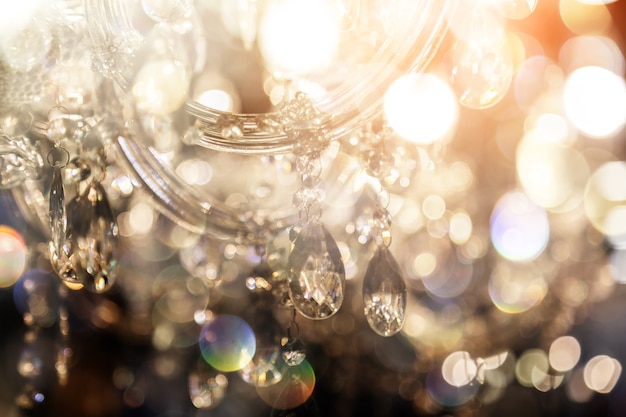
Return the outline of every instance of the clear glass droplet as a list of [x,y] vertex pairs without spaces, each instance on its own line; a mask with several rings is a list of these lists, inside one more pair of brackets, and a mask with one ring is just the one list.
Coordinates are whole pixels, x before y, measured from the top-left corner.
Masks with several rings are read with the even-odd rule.
[[101,292],[107,290],[115,280],[117,261],[116,257],[118,240],[118,228],[104,190],[98,182],[92,182],[86,190],[69,204],[67,209],[68,217],[66,240],[66,252],[69,256],[72,263],[76,268],[77,279],[89,289],[96,292]]
[[292,366],[296,366],[301,364],[306,358],[306,350],[305,346],[301,340],[297,338],[286,341],[283,345],[281,349],[281,354],[284,361],[287,365]]
[[220,373],[211,372],[208,370],[201,369],[191,372],[188,378],[188,385],[190,398],[194,406],[199,409],[208,409],[213,408],[220,404],[224,397],[228,386],[228,380],[226,376]]
[[364,313],[371,328],[378,334],[382,336],[390,336],[400,331],[404,322],[406,306],[406,286],[399,266],[390,251],[385,247],[380,247],[370,261],[364,279],[363,285]]
[[304,316],[311,319],[323,319],[334,315],[340,308],[344,299],[345,281],[345,270],[341,255],[334,239],[321,223],[310,223],[303,227],[294,243],[294,246],[288,260],[289,279],[289,293],[295,307]]

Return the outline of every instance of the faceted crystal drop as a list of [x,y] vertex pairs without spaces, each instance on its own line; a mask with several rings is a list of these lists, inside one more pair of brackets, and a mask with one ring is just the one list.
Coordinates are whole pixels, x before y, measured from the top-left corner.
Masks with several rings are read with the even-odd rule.
[[339,310],[344,299],[345,277],[345,270],[338,247],[330,233],[319,223],[310,223],[303,227],[294,243],[294,246],[288,260],[289,279],[289,293],[295,307],[302,315],[311,319],[323,319],[331,316]]
[[303,343],[298,338],[288,340],[282,347],[281,350],[282,357],[285,363],[290,366],[295,366],[299,365],[303,362],[306,357],[306,349]]
[[64,188],[63,187],[63,175],[60,167],[54,167],[52,177],[49,201],[49,215],[51,238],[49,245],[49,249],[51,265],[58,276],[64,280],[72,282],[77,282],[75,267],[68,255],[66,241],[67,218],[66,214]]
[[386,247],[380,247],[370,261],[364,279],[363,285],[364,313],[371,328],[378,334],[382,336],[391,336],[400,330],[404,322],[406,305],[406,286],[398,264],[392,255]]
[[99,183],[93,181],[85,191],[68,205],[68,222],[66,243],[68,247],[67,252],[72,263],[76,268],[77,279],[89,289],[98,292],[104,291],[111,286],[115,278],[117,262],[116,258],[118,235],[118,228],[104,191]]

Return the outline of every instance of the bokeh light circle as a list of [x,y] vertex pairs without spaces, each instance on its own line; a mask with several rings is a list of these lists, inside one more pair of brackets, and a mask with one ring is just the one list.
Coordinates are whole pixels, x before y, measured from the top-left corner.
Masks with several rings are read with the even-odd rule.
[[249,325],[239,317],[231,315],[220,315],[206,324],[201,331],[199,341],[200,348],[202,355],[207,363],[216,369],[223,372],[230,372],[239,370],[246,366],[254,356],[256,351],[256,341],[254,333]]
[[577,339],[571,336],[562,336],[553,341],[549,350],[549,361],[552,368],[559,372],[565,372],[569,371],[575,367],[580,359],[581,355],[581,346]]
[[517,379],[520,384],[527,387],[531,387],[539,385],[545,378],[548,374],[549,370],[549,361],[548,356],[542,349],[529,349],[522,354],[518,360],[515,369],[515,374]]
[[579,204],[589,173],[588,164],[580,153],[564,144],[543,137],[543,133],[534,130],[527,133],[517,146],[516,161],[517,175],[524,190],[530,199],[544,208],[553,210],[570,207],[571,203]]
[[465,351],[456,351],[447,356],[442,365],[442,375],[445,381],[452,386],[459,387],[469,384],[478,376],[478,366],[475,360],[471,357],[469,353]]
[[[314,72],[325,68],[330,64],[338,48],[339,41],[341,37],[340,19],[337,10],[329,0],[305,0],[296,2],[282,1],[268,1],[259,23],[258,41],[259,49],[267,67],[274,71],[284,71],[288,73],[303,74]],[[325,27],[323,31],[318,30],[321,26]]]
[[548,285],[546,280],[540,269],[531,267],[517,268],[514,264],[502,262],[496,265],[493,269],[490,277],[488,286],[489,294],[494,305],[500,310],[509,314],[520,314],[528,310],[542,302],[548,292]]
[[495,248],[501,256],[512,261],[521,262],[527,262],[532,260],[542,253],[546,246],[550,235],[550,226],[547,214],[543,208],[531,201],[525,193],[516,190],[505,194],[497,203],[493,211],[491,219],[491,238]]
[[563,98],[566,114],[573,124],[582,132],[591,137],[602,138],[614,135],[622,129],[626,123],[626,84],[623,78],[604,68],[593,66],[588,66],[577,69],[570,74],[564,87]]
[[427,391],[431,398],[439,404],[446,407],[456,407],[466,403],[472,399],[478,392],[481,385],[478,382],[474,382],[460,386],[453,386],[446,381],[440,369],[436,367],[428,373],[426,380],[426,385]]
[[388,89],[384,97],[384,111],[390,126],[401,136],[410,141],[421,144],[428,144],[442,139],[455,126],[458,116],[458,106],[456,98],[448,84],[433,74],[414,75],[399,77]]
[[17,281],[24,271],[26,264],[26,247],[22,237],[19,233],[12,228],[4,225],[0,225],[0,288],[10,287]]
[[295,408],[305,403],[312,394],[315,386],[316,379],[314,371],[309,362],[306,359],[298,365],[290,366],[282,363],[281,371],[283,376],[277,383],[270,385],[257,385],[257,392],[262,400],[275,409],[285,410]]
[[584,198],[584,208],[587,218],[594,228],[610,238],[613,237],[618,237],[626,235],[626,189],[624,185],[626,181],[626,163],[621,161],[611,161],[602,165],[592,174],[587,183]]
[[606,355],[598,355],[589,360],[589,362],[585,365],[583,374],[585,383],[590,390],[605,394],[611,392],[615,386],[621,374],[622,368],[620,362],[616,359]]
[[30,269],[25,272],[17,281],[13,287],[13,297],[15,306],[18,312],[24,316],[31,315],[33,323],[43,327],[48,327],[52,325],[56,322],[58,313],[58,292],[57,287],[59,280],[53,273],[39,269]]

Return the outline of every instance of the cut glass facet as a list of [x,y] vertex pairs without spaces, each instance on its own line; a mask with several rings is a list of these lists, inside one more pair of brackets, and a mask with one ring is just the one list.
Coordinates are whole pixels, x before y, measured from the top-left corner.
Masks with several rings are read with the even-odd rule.
[[371,328],[378,334],[382,336],[390,336],[400,331],[404,322],[406,306],[406,286],[399,266],[390,251],[385,247],[380,247],[371,260],[365,275],[363,285],[364,313]]
[[321,223],[310,223],[302,228],[296,240],[288,261],[289,279],[289,293],[295,307],[305,317],[313,319],[323,319],[331,316],[339,310],[344,299],[345,279],[345,271],[343,262],[337,245],[333,238]]
[[65,243],[65,251],[76,271],[76,280],[84,284],[87,288],[96,292],[103,292],[111,286],[115,278],[117,262],[116,258],[118,235],[118,227],[110,207],[104,190],[99,183],[93,182],[85,191],[68,205],[68,222]]

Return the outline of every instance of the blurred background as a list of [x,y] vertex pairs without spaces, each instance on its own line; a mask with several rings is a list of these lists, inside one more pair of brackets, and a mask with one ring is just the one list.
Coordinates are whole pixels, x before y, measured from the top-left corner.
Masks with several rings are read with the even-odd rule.
[[[89,0],[1,4],[0,129],[0,413],[4,416],[181,416],[621,416],[626,414],[626,383],[621,372],[626,359],[626,167],[624,141],[626,133],[626,2],[595,0],[397,2],[342,0],[321,2],[276,0],[99,2]],[[62,281],[51,264],[49,203],[58,170],[47,151],[67,148],[63,181],[67,201],[101,183],[112,214],[97,214],[119,237],[110,280]],[[303,219],[321,207],[321,220],[334,239],[346,270],[342,309],[325,320],[307,319],[288,288],[289,258]],[[387,246],[397,261],[406,290],[406,308],[399,309],[403,328],[385,338],[364,314],[362,288],[374,251]],[[303,168],[297,145],[282,147],[271,118],[239,119],[239,114],[280,114],[282,124],[298,90],[311,98],[318,118],[330,114],[331,142],[307,162],[320,167],[319,182],[306,183],[316,168]],[[67,222],[77,230],[93,215],[67,203]],[[289,366],[285,354],[307,356],[302,363]],[[296,120],[310,110],[306,101],[295,106]],[[371,89],[357,82],[373,73]],[[294,33],[295,46],[284,43]],[[325,38],[336,31],[340,41]]]

